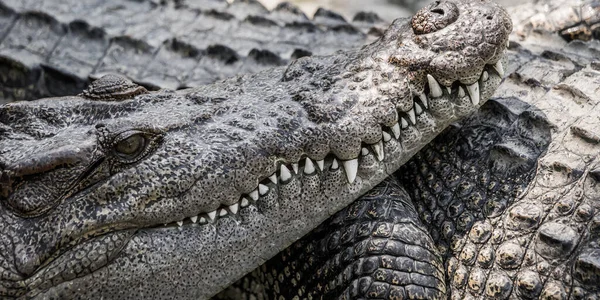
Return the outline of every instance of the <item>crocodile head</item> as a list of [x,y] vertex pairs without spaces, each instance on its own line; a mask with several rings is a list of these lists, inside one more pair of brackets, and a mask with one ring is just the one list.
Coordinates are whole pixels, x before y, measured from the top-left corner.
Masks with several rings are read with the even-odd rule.
[[385,178],[452,122],[472,112],[490,96],[501,81],[507,39],[512,25],[505,11],[494,3],[483,1],[436,1],[409,20],[396,20],[380,40],[361,49],[326,57],[301,58],[284,68],[234,78],[189,90],[148,92],[118,78],[107,77],[79,96],[6,104],[0,110],[0,296],[123,298],[127,296],[149,298],[208,298],[279,251]]

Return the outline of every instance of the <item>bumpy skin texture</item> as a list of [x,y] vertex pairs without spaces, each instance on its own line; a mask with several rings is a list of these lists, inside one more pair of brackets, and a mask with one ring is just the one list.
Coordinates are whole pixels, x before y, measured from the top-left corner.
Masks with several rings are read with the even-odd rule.
[[309,55],[326,55],[342,49],[355,48],[375,39],[387,25],[375,16],[364,13],[358,14],[351,23],[335,13],[324,10],[317,11],[313,19],[307,18],[299,9],[289,4],[281,4],[270,12],[258,2],[252,0],[228,2],[224,0],[179,0],[175,1],[131,0],[56,1],[52,0],[1,0],[0,8],[0,102],[5,101],[78,94],[89,84],[90,80],[109,73],[123,75],[150,89],[194,87],[243,73],[251,73],[286,64],[291,59]]
[[532,3],[527,3],[510,8],[511,16],[515,24],[515,31],[522,39],[526,37],[533,31],[543,31],[556,32],[567,41],[578,40],[576,39],[587,41],[593,39],[600,39],[600,1],[596,0],[577,1],[573,0],[543,0]]
[[[234,78],[211,85],[179,92],[165,91],[120,97],[96,97],[103,92],[92,90],[79,96],[10,104],[0,107],[1,223],[0,290],[1,296],[128,298],[206,298],[242,276],[387,177],[448,124],[472,112],[489,98],[501,80],[497,72],[512,24],[503,9],[490,2],[450,1],[441,3],[457,12],[421,18],[417,23],[395,22],[380,40],[359,50],[330,56],[299,59],[287,67]],[[434,20],[448,25],[416,35],[413,28]],[[94,86],[113,90],[110,76]],[[425,9],[439,11],[436,4]]]
[[[454,299],[593,299],[599,298],[600,248],[600,137],[600,66],[597,61],[600,45],[594,41],[586,43],[575,41],[568,44],[558,36],[546,33],[532,35],[519,43],[520,36],[513,35],[509,55],[509,76],[500,86],[495,98],[484,105],[481,112],[458,127],[452,127],[426,147],[396,173],[407,190],[443,261],[447,297]],[[221,296],[238,298],[267,289],[267,297],[278,292],[269,280],[269,273],[274,275],[298,265],[288,253],[284,252],[238,283]],[[343,212],[334,216],[300,242],[319,245],[325,241],[339,240],[338,219],[345,217]],[[320,260],[326,270],[343,270],[335,248],[322,250],[313,256],[298,251],[303,261]],[[369,290],[375,281],[384,284],[380,273],[362,274],[359,268],[354,277],[366,276],[361,291]],[[277,289],[298,286],[297,279],[285,276],[277,285]],[[370,259],[383,261],[390,253],[370,255]],[[401,265],[389,265],[396,273],[403,270]],[[412,278],[407,275],[398,282]],[[328,250],[333,256],[322,255]],[[401,256],[395,260],[412,258]],[[361,264],[361,257],[353,263]],[[423,299],[416,294],[412,299]],[[421,250],[429,254],[433,250]],[[343,277],[347,274],[337,271]]]
[[412,201],[396,177],[390,176],[363,196],[327,220],[309,234],[218,295],[215,299],[277,299],[309,298],[340,299],[404,299],[416,297],[427,299],[443,299],[446,289],[443,262],[426,228],[420,220]]

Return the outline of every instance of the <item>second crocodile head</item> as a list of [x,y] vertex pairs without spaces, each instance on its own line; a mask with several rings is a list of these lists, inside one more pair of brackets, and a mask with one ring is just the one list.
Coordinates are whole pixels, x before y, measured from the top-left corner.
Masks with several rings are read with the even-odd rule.
[[437,1],[417,13],[410,21],[400,20],[393,23],[380,40],[363,48],[326,57],[301,58],[286,67],[234,78],[189,90],[148,92],[113,76],[102,79],[83,95],[10,104],[0,107],[0,248],[11,255],[0,255],[0,296],[39,296],[117,298],[129,295],[163,298],[173,295],[206,298],[223,288],[307,232],[335,212],[355,199],[393,172],[449,124],[473,111],[490,97],[501,81],[505,62],[502,58],[512,25],[505,11],[494,3],[483,1]]

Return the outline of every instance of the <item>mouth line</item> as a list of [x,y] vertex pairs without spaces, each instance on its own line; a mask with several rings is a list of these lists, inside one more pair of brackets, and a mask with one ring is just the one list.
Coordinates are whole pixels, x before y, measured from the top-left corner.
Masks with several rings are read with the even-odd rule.
[[373,155],[379,164],[385,164],[385,143],[395,140],[401,143],[403,131],[417,127],[419,116],[425,113],[431,114],[429,103],[437,98],[444,96],[454,102],[468,97],[472,106],[479,106],[481,99],[481,86],[487,82],[492,76],[504,78],[504,69],[500,60],[493,64],[486,64],[482,71],[479,79],[473,84],[464,84],[457,80],[450,86],[444,86],[438,83],[433,76],[427,74],[427,80],[423,93],[413,94],[413,107],[406,112],[398,110],[398,121],[391,127],[380,124],[382,131],[382,137],[377,143],[371,144],[362,143],[358,157],[348,160],[341,160],[330,152],[324,159],[316,160],[304,155],[297,162],[293,163],[282,161],[277,161],[277,167],[275,172],[259,181],[258,186],[250,192],[241,195],[238,201],[232,204],[222,204],[214,210],[207,212],[201,212],[187,216],[182,219],[147,227],[152,229],[169,228],[180,228],[188,226],[197,226],[215,223],[218,219],[228,217],[237,218],[242,209],[252,206],[256,206],[261,199],[269,194],[275,187],[289,183],[293,179],[298,179],[302,176],[321,176],[328,172],[344,172],[347,184],[352,185],[356,180],[361,158],[368,155]]

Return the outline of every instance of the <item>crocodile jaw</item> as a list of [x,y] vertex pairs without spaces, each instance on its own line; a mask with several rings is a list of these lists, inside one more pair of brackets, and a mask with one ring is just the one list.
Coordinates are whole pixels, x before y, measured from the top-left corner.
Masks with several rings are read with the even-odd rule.
[[[271,71],[177,94],[166,92],[140,96],[121,105],[141,105],[122,120],[108,113],[102,121],[109,133],[123,127],[155,128],[166,132],[164,141],[154,153],[132,167],[112,169],[109,163],[84,174],[92,174],[63,201],[38,210],[35,216],[23,219],[1,207],[0,215],[14,232],[29,231],[22,237],[28,241],[16,247],[15,268],[17,285],[27,285],[31,295],[47,292],[67,295],[73,286],[79,289],[96,276],[107,279],[94,294],[117,290],[121,287],[140,287],[129,291],[137,295],[157,295],[175,280],[184,280],[182,265],[192,281],[180,290],[200,298],[208,297],[294,241],[323,220],[358,197],[395,170],[450,123],[472,111],[488,99],[501,78],[485,65],[468,71],[470,76],[450,80],[436,72],[424,73],[390,57],[407,50],[401,47],[396,54],[378,51],[382,43],[394,45],[403,26],[390,28],[389,36],[357,53],[329,58],[299,60],[285,70]],[[277,108],[302,119],[302,126],[295,127],[294,118],[276,120],[287,135],[280,136],[278,131],[253,136],[231,144],[234,135],[218,133],[202,116],[205,108],[225,108],[217,103],[220,94],[249,111],[238,110],[237,119],[213,112],[213,118],[220,117],[223,124],[241,120],[252,114],[268,118],[257,110],[270,108],[262,102],[245,103],[234,97],[237,92],[228,90],[240,84],[247,93],[259,98],[265,88],[244,87],[244,82],[266,82],[274,75],[292,82],[297,73],[312,80],[328,74],[326,69],[307,76],[307,69],[318,68],[320,63],[333,61],[345,64],[331,88],[312,98],[295,90],[296,86],[281,84],[283,89],[297,97],[285,101]],[[106,155],[103,142],[88,126],[69,133],[87,155],[81,161],[95,166],[95,155]],[[39,106],[55,109],[68,108],[88,100],[75,99],[40,101]],[[374,88],[375,76],[387,71],[389,81]],[[5,164],[28,175],[15,161]],[[61,148],[51,153],[62,159],[65,149]],[[191,108],[203,101],[209,101],[195,110]],[[128,125],[128,119],[144,121]],[[165,279],[153,274],[166,273]],[[56,231],[56,235],[37,234]],[[349,95],[340,100],[336,95]],[[195,134],[199,130],[210,134]],[[235,131],[239,128],[224,127]]]

